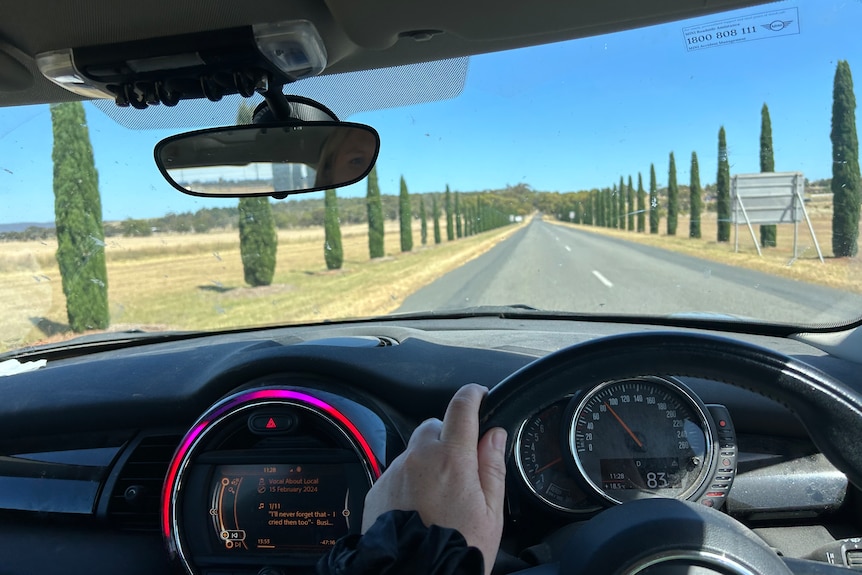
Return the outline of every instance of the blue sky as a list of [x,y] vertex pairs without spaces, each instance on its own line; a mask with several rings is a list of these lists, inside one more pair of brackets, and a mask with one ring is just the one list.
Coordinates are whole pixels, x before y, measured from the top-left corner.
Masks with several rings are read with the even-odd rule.
[[[383,193],[395,194],[402,174],[412,192],[439,191],[447,184],[460,191],[482,190],[524,182],[539,190],[567,192],[611,185],[623,176],[643,174],[646,186],[650,163],[654,163],[660,185],[667,181],[668,153],[674,150],[680,183],[688,183],[691,151],[698,152],[702,184],[715,181],[718,129],[725,125],[732,173],[758,172],[760,109],[764,101],[770,106],[777,171],[802,171],[810,179],[831,177],[831,86],[837,61],[846,58],[856,76],[857,97],[862,96],[862,47],[856,26],[862,21],[861,1],[783,1],[752,9],[600,37],[471,58],[463,93],[455,99],[414,106],[355,114],[349,120],[371,124],[381,133],[382,145],[378,168]],[[105,220],[155,216],[207,207],[235,205],[236,201],[195,198],[179,194],[163,181],[152,160],[152,147],[158,140],[181,130],[131,130],[121,127],[90,102],[85,107],[99,174]],[[45,106],[0,109],[0,223],[53,221],[50,110]],[[767,30],[758,40],[688,52],[682,28],[770,10],[790,10],[799,27],[799,34],[770,36]],[[364,183],[339,191],[341,196],[365,194]],[[235,108],[237,100],[222,102]]]

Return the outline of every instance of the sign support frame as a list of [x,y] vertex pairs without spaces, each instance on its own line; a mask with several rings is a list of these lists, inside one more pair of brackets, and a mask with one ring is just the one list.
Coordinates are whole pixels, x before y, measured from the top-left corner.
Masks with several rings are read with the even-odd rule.
[[[793,256],[791,263],[798,258],[798,226],[800,219],[800,211],[805,220],[816,249],[818,257],[821,263],[825,263],[824,258],[814,231],[813,225],[804,204],[804,181],[803,174],[798,172],[782,173],[767,172],[769,173],[734,175],[731,182],[731,194],[734,202],[732,213],[735,225],[735,252],[739,252],[739,236],[740,214],[741,214],[749,230],[758,254],[762,257],[761,247],[754,231],[752,222],[743,200],[739,193],[738,180],[741,176],[751,178],[766,177],[770,174],[777,176],[792,176],[792,191],[786,196],[791,200],[790,209],[794,225],[793,242]],[[747,199],[764,199],[776,197],[775,194],[766,194],[757,195],[746,195]],[[772,225],[787,222],[783,221],[759,221],[760,225]]]

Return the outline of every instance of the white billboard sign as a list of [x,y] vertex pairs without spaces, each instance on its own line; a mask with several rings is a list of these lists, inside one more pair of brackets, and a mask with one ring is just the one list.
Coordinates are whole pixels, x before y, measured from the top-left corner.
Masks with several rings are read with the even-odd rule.
[[743,223],[747,226],[759,256],[762,252],[752,225],[773,225],[789,223],[794,224],[793,242],[793,260],[798,257],[798,223],[802,221],[806,222],[821,263],[824,260],[811,223],[804,205],[804,175],[798,172],[770,172],[765,173],[733,175],[731,182],[731,222],[735,224],[735,250],[739,250],[739,225]]
[[772,224],[796,223],[804,220],[801,203],[804,191],[804,178],[802,173],[796,172],[773,173],[741,174],[733,176],[731,184],[732,223]]

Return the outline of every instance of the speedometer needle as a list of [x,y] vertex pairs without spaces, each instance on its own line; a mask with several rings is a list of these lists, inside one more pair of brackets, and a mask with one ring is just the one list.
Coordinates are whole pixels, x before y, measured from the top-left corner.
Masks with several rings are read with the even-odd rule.
[[635,434],[619,416],[608,404],[606,401],[604,404],[608,410],[620,424],[628,434],[632,438],[639,448],[644,448],[642,443]]

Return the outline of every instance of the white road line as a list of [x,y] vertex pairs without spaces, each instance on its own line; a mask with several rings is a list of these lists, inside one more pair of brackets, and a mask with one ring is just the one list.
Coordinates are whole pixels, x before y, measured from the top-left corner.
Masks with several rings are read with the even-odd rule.
[[565,249],[569,252],[571,252],[572,251],[570,247],[569,246],[565,246]]
[[606,286],[606,287],[611,288],[613,287],[613,283],[611,282],[606,278],[598,271],[593,269],[592,273],[598,280]]

